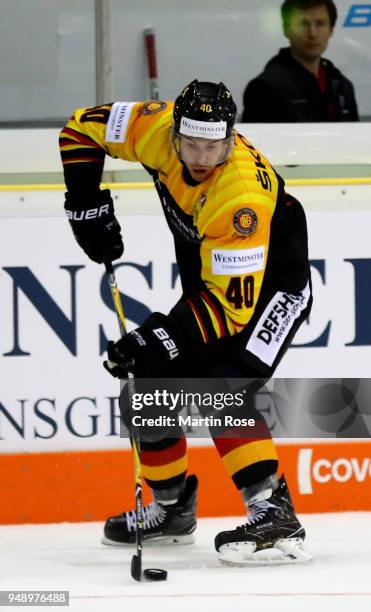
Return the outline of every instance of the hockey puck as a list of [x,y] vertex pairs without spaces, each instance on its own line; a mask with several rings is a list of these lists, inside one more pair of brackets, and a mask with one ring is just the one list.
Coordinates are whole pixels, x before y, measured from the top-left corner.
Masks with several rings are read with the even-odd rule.
[[143,573],[144,577],[148,580],[155,581],[162,581],[167,580],[167,577],[168,573],[166,570],[157,568],[148,568],[143,571]]

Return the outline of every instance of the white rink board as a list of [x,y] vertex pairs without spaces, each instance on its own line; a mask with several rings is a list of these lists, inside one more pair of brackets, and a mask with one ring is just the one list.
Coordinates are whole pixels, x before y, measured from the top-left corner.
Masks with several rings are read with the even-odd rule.
[[[370,164],[370,153],[371,123],[301,123],[298,130],[298,124],[236,124],[236,131],[246,137],[258,150],[263,152],[272,165],[301,165],[344,164],[352,166],[358,164]],[[26,173],[38,173],[42,182],[42,173],[62,172],[59,149],[57,145],[60,130],[55,128],[29,129],[25,130],[5,129],[1,131],[0,163],[1,172],[9,174]],[[140,164],[106,156],[104,168],[108,171],[142,169]]]
[[[33,193],[22,196],[30,202],[47,198],[50,216],[26,216],[19,203],[19,194],[1,194],[0,203],[13,200],[15,216],[2,217],[0,227],[0,381],[0,452],[48,451],[74,449],[123,448],[123,442],[118,436],[118,384],[102,368],[103,357],[99,350],[100,325],[107,338],[118,338],[117,323],[107,294],[105,304],[100,288],[107,288],[103,268],[89,261],[76,244],[66,221],[61,214],[63,197],[61,192]],[[304,325],[295,340],[298,344],[308,344],[320,337],[329,325],[328,345],[290,349],[276,374],[282,377],[370,377],[371,346],[348,346],[356,337],[370,339],[370,324],[361,330],[359,321],[368,321],[363,310],[371,311],[367,290],[369,279],[364,276],[371,267],[371,246],[369,236],[371,224],[370,187],[364,187],[352,201],[352,188],[348,186],[350,207],[337,202],[339,190],[325,187],[289,189],[305,203],[308,217],[311,259],[323,262],[313,270],[314,305],[309,324]],[[180,295],[180,282],[171,287],[172,270],[175,260],[171,235],[161,214],[141,215],[139,203],[135,215],[121,216],[122,206],[120,202],[118,208],[126,245],[123,262],[129,265],[116,271],[120,288],[144,308],[168,312]],[[63,270],[62,266],[81,268],[75,272],[76,298],[76,356],[56,334],[57,324],[48,322],[42,311],[43,297],[47,297],[54,313],[58,305],[64,317],[65,328],[73,332],[71,304],[71,268]],[[362,276],[362,301],[355,291],[356,267],[360,259],[364,261]],[[137,202],[142,199],[157,210],[155,191],[136,191]],[[31,291],[35,304],[25,294],[25,290]],[[119,200],[124,200],[127,194],[121,191]],[[129,320],[130,329],[136,323]],[[322,201],[324,210],[319,210]]]

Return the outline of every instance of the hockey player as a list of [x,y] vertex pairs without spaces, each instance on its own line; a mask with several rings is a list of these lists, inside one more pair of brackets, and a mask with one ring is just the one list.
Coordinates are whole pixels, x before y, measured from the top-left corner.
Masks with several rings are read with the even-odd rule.
[[[183,292],[182,298],[167,314],[153,313],[138,328],[115,343],[109,343],[106,367],[114,376],[124,378],[130,365],[134,363],[134,374],[142,376],[219,378],[228,376],[250,379],[271,377],[301,323],[309,314],[311,299],[305,215],[300,202],[285,193],[284,182],[264,156],[245,138],[233,130],[237,108],[226,85],[194,80],[186,86],[174,103],[158,101],[130,103],[118,102],[76,111],[59,136],[67,190],[65,208],[76,240],[89,257],[97,263],[118,259],[123,254],[123,243],[109,190],[99,190],[105,155],[141,163],[154,180],[168,225],[173,235]],[[257,421],[255,437],[235,437],[228,432],[214,436],[214,443],[234,483],[241,493],[248,510],[248,519],[242,527],[216,535],[215,545],[222,562],[243,565],[271,558],[282,562],[306,560],[308,556],[302,551],[305,532],[295,514],[284,476],[277,477],[278,458],[269,430],[262,416],[252,408],[246,409]],[[153,493],[154,501],[144,508],[144,539],[165,543],[184,543],[192,541],[196,523],[197,477],[187,476],[186,437],[167,435],[161,439],[141,441],[142,472]],[[123,545],[135,542],[136,516],[133,511],[109,518],[105,525],[105,543]]]

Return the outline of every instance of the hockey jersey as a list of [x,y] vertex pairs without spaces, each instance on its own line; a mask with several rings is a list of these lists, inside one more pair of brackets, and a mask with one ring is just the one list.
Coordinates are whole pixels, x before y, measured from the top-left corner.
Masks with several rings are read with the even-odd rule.
[[256,314],[264,309],[265,301],[261,296],[263,286],[283,291],[298,293],[306,286],[308,279],[307,241],[305,219],[301,205],[293,198],[288,199],[284,191],[284,183],[266,158],[243,136],[236,133],[233,151],[226,162],[216,167],[209,180],[199,183],[193,181],[183,163],[179,160],[170,138],[173,102],[150,101],[146,102],[118,102],[101,106],[76,110],[62,131],[60,137],[61,152],[68,191],[80,188],[82,177],[89,178],[84,182],[89,190],[98,189],[105,155],[142,164],[154,181],[168,225],[174,236],[176,254],[184,293],[181,301],[172,311],[187,337],[194,342],[211,343],[219,339],[236,335],[249,328],[248,324]]

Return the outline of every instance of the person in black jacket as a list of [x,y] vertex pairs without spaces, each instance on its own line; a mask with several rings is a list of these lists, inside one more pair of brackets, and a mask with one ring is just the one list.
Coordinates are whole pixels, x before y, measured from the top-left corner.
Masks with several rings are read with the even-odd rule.
[[353,84],[329,60],[322,58],[333,32],[337,17],[337,10],[333,0],[285,0],[281,8],[284,33],[290,43],[290,47],[281,49],[277,55],[270,60],[261,74],[247,84],[244,94],[244,109],[241,122],[283,123],[300,122],[358,121],[359,119]]

